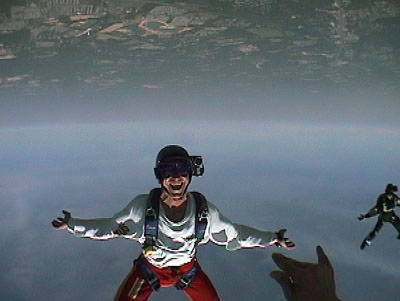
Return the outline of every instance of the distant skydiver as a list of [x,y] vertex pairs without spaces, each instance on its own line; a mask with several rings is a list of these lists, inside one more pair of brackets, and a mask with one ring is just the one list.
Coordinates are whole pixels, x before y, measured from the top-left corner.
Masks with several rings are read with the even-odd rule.
[[187,191],[189,185],[193,176],[201,176],[205,170],[201,156],[190,156],[185,149],[177,145],[169,145],[160,150],[157,156],[154,172],[161,187],[155,188],[148,194],[142,194],[137,196],[122,210],[110,218],[90,219],[80,219],[71,217],[70,213],[64,210],[64,216],[52,221],[52,225],[57,229],[67,229],[77,237],[85,237],[97,240],[104,240],[119,237],[136,240],[141,244],[143,249],[140,256],[134,261],[133,268],[122,283],[114,299],[119,301],[134,300],[148,300],[152,293],[162,287],[170,287],[174,286],[185,293],[191,301],[214,301],[219,300],[218,294],[208,277],[201,268],[196,257],[197,245],[206,243],[210,240],[217,245],[223,245],[229,251],[250,247],[266,247],[272,245],[292,249],[294,245],[284,234],[286,230],[282,229],[276,232],[262,231],[243,225],[233,223],[219,212],[217,208],[200,193]]
[[398,187],[392,184],[388,184],[386,187],[385,192],[378,197],[377,204],[370,210],[364,215],[362,214],[357,218],[361,221],[365,219],[373,216],[378,215],[378,220],[372,232],[371,231],[363,241],[360,247],[362,251],[367,246],[371,245],[372,240],[380,230],[382,227],[384,222],[390,222],[395,227],[399,234],[398,234],[397,238],[400,239],[400,219],[395,213],[394,209],[396,205],[400,207],[400,201],[399,197],[394,193],[398,191]]

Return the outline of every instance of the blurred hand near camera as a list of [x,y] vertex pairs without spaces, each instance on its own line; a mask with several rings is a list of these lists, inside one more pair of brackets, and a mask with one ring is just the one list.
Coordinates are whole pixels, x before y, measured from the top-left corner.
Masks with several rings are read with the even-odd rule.
[[272,258],[280,269],[271,272],[269,275],[279,283],[284,293],[286,300],[295,301],[340,301],[336,296],[336,290],[334,278],[334,270],[328,258],[321,247],[319,245],[316,249],[318,259],[318,263],[300,262],[278,253],[273,253]]

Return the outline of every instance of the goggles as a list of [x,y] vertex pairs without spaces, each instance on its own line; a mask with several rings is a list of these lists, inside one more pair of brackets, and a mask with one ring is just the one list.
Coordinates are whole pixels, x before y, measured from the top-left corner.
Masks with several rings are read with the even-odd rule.
[[190,175],[188,174],[192,174],[192,168],[190,162],[187,160],[181,159],[183,160],[177,160],[169,162],[161,162],[159,165],[159,170],[160,174],[163,179],[171,177],[175,177],[180,176],[184,177]]

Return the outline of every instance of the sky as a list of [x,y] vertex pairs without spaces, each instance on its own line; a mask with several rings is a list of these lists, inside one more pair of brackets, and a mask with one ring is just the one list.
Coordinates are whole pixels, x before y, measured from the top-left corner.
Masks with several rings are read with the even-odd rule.
[[[316,262],[315,247],[321,244],[335,267],[338,296],[346,300],[386,300],[398,294],[397,284],[400,278],[397,234],[390,224],[385,225],[370,248],[360,252],[359,246],[363,238],[374,226],[376,219],[359,222],[357,216],[368,211],[389,182],[397,183],[399,176],[400,129],[396,123],[377,125],[366,121],[349,125],[340,121],[325,124],[304,118],[302,122],[284,122],[255,119],[232,120],[222,119],[188,122],[184,120],[88,122],[53,123],[45,122],[24,126],[5,126],[0,129],[1,200],[0,205],[2,258],[0,288],[2,300],[53,300],[110,300],[141,250],[137,243],[121,239],[103,242],[75,238],[67,232],[55,231],[49,223],[65,209],[80,218],[107,217],[118,211],[138,194],[147,192],[157,184],[152,172],[156,154],[164,145],[177,143],[185,146],[191,154],[203,155],[206,171],[203,177],[194,179],[191,188],[202,192],[232,221],[266,230],[288,229],[287,234],[298,246],[292,252],[274,248],[245,250],[230,252],[211,244],[200,247],[198,256],[200,263],[212,280],[223,300],[284,300],[280,288],[269,276],[269,272],[277,268],[271,258],[272,252],[280,251],[299,260]],[[186,300],[174,289],[166,289],[154,295],[154,300]],[[397,107],[387,108],[388,115]]]
[[[240,9],[203,26],[219,28],[237,21],[252,24],[251,28],[288,29],[291,33],[280,42],[257,37],[244,30],[232,30],[196,42],[196,36],[177,36],[176,40],[150,36],[132,39],[168,46],[166,51],[129,50],[114,41],[107,42],[88,39],[56,49],[60,54],[46,58],[46,49],[29,53],[31,42],[16,49],[17,59],[0,61],[0,240],[2,260],[0,264],[0,300],[111,300],[142,249],[136,242],[120,239],[102,242],[76,238],[66,231],[55,231],[50,222],[66,209],[79,218],[111,217],[138,194],[146,193],[158,184],[153,174],[156,155],[167,144],[181,144],[192,154],[204,156],[205,176],[193,179],[190,189],[201,191],[226,217],[234,222],[265,230],[287,229],[287,236],[297,244],[294,251],[279,250],[274,247],[230,252],[211,243],[198,249],[199,262],[216,287],[222,300],[284,300],[281,288],[268,274],[276,268],[271,258],[271,253],[279,251],[298,260],[316,262],[315,246],[321,245],[334,265],[338,296],[343,300],[394,300],[399,293],[400,270],[399,243],[396,231],[387,223],[370,246],[362,252],[359,247],[363,239],[375,226],[376,217],[360,222],[356,218],[371,208],[388,183],[400,184],[400,117],[397,18],[378,11],[387,4],[371,3],[371,8],[361,9],[353,21],[349,15],[340,22],[337,7],[327,11],[293,12],[282,7],[283,15],[255,15],[249,11],[242,17]],[[152,300],[179,301],[187,298],[173,288],[157,292]],[[260,47],[253,53],[241,53],[235,44],[229,45],[230,34],[245,46]],[[204,10],[219,14],[213,5]],[[344,35],[345,39],[338,39],[335,30]],[[346,5],[347,1],[334,1]]]

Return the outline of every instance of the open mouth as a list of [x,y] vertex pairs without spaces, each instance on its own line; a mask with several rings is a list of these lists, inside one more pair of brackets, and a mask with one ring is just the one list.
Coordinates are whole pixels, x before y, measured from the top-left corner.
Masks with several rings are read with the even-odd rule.
[[182,188],[183,184],[182,182],[181,184],[177,185],[171,184],[169,185],[172,190],[180,190]]

